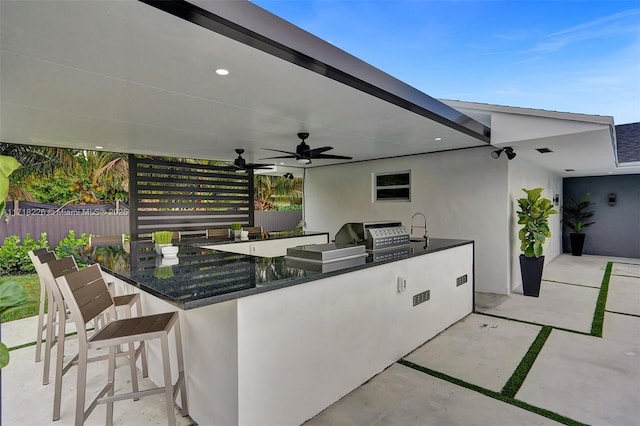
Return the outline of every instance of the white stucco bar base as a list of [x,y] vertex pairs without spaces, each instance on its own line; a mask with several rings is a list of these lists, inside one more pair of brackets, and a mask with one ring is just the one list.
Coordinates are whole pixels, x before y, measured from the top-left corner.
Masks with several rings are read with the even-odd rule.
[[[473,310],[473,243],[464,245],[259,294],[188,310],[180,311],[190,414],[193,420],[203,425],[300,425]],[[178,309],[172,305],[146,293],[142,293],[145,314]],[[149,349],[150,377],[156,383],[162,383],[160,372],[155,360],[155,347]],[[430,300],[413,307],[413,295],[430,290]],[[406,290],[398,291],[398,278],[406,280]],[[467,275],[467,282],[458,286],[457,278]],[[129,286],[120,280],[119,285]]]

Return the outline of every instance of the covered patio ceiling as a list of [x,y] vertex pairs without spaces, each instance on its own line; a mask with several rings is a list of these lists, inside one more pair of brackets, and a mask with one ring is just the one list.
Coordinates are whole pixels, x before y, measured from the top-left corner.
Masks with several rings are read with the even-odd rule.
[[[292,40],[322,47],[332,54],[339,53],[336,67],[317,62],[301,63],[305,56],[291,53],[295,64],[138,1],[53,1],[1,1],[2,142],[90,149],[99,146],[108,151],[233,160],[235,147],[246,149],[245,158],[252,163],[277,154],[262,148],[295,151],[298,131],[309,132],[310,147],[332,146],[336,149],[328,152],[361,160],[486,145],[488,128],[268,13],[248,2],[205,2],[203,6],[230,10],[247,19],[267,19]],[[376,87],[385,82],[395,85],[388,94],[404,102],[402,107],[315,71],[323,66],[341,78],[350,78],[356,83]],[[331,164],[337,160],[314,160],[310,167]],[[228,76],[219,76],[214,71],[219,68],[230,70]],[[300,165],[293,160],[281,160],[288,165]],[[439,122],[420,113],[432,114]],[[237,10],[238,3],[246,9]]]
[[[327,154],[350,156],[357,161],[484,146],[491,142],[491,119],[483,120],[457,107],[438,101],[247,1],[100,1],[0,1],[1,54],[0,59],[0,142],[89,149],[99,146],[108,151],[223,160],[232,161],[236,156],[234,149],[243,148],[247,162],[268,162],[260,159],[277,155],[267,149],[295,151],[298,131],[311,133],[307,142],[311,147],[334,146]],[[307,168],[337,163],[345,160],[314,160]],[[285,166],[301,166],[294,159],[273,160]],[[229,69],[229,76],[216,75],[215,69]],[[616,164],[607,158],[607,168]]]

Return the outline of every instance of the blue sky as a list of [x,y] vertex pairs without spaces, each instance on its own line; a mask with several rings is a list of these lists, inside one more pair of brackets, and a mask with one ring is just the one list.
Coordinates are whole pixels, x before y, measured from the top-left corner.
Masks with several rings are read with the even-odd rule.
[[552,1],[484,0],[252,0],[258,5],[409,84],[433,97],[520,107],[613,116],[617,125],[640,121],[640,0],[574,0]]

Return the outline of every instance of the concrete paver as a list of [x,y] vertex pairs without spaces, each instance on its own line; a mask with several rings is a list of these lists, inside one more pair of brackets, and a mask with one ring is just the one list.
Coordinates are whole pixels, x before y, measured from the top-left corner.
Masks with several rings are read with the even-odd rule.
[[525,296],[520,293],[513,293],[499,305],[491,308],[478,308],[478,312],[489,313],[499,316],[583,332],[590,332],[592,325],[594,309],[599,293],[599,288],[592,288],[582,286],[542,281],[539,298]]
[[603,338],[636,345],[640,344],[640,317],[607,312],[605,314],[603,325]]
[[536,406],[548,409],[568,417],[588,424],[601,425],[637,425],[640,418],[640,345],[619,342],[557,330],[553,330],[534,364],[516,398]]
[[[407,356],[406,360],[414,363],[488,389],[500,392],[517,367],[542,328],[538,326],[475,314],[471,314]],[[496,357],[496,348],[500,353]]]
[[636,315],[640,315],[640,278],[611,275],[609,285],[609,289],[607,298],[606,309],[610,311]]
[[344,426],[367,425],[411,426],[502,425],[552,425],[557,423],[549,419],[475,392],[436,378],[399,364],[395,364],[306,423],[305,426]]
[[[73,366],[63,378],[61,409],[61,418],[57,422],[52,422],[54,384],[52,371],[51,384],[42,386],[42,363],[35,363],[35,345],[21,349],[12,351],[10,364],[2,370],[2,425],[41,426],[47,424],[62,426],[74,425],[74,416],[76,392],[77,368]],[[162,393],[142,398],[138,401],[128,400],[119,401],[114,404],[114,425],[127,425],[146,426],[166,424],[166,407]],[[107,362],[89,363],[87,378],[87,406],[106,382]],[[118,358],[116,373],[116,393],[131,392],[130,371],[124,358]],[[94,411],[84,424],[91,426],[105,425],[106,406],[101,404]],[[140,369],[138,371],[139,389],[148,389],[155,386],[151,380],[142,378]],[[186,426],[192,424],[191,420],[183,417],[175,410],[177,426]],[[77,349],[77,339],[68,339],[66,354],[73,354]]]
[[640,263],[638,264],[618,263],[614,263],[612,270],[612,274],[617,275],[632,276],[640,278]]
[[608,262],[610,258],[595,256],[582,256],[560,255],[544,266],[543,273],[543,280],[575,284],[599,288],[601,286],[602,278]]

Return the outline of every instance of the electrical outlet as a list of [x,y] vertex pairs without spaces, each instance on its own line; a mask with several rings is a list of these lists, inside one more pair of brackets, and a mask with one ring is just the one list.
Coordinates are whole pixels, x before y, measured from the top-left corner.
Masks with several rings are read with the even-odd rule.
[[456,279],[456,286],[459,286],[464,284],[468,282],[468,278],[467,274],[464,275],[457,278]]
[[397,292],[399,293],[404,291],[404,289],[405,291],[407,286],[406,279],[404,278],[399,276],[397,279]]
[[425,291],[417,294],[413,296],[413,306],[416,306],[429,300],[430,300],[430,289]]

